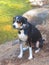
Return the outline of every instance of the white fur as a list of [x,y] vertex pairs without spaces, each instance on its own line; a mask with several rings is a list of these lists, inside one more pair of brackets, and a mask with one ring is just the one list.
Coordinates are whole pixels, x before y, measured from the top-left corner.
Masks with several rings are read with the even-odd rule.
[[22,33],[20,34],[18,34],[19,39],[23,41],[26,41],[28,38],[28,36],[24,34],[24,30],[19,31]]
[[18,23],[15,22],[13,25],[16,27],[14,28],[19,28]]
[[32,51],[32,47],[29,47],[29,55],[28,59],[31,60],[33,58]]
[[17,21],[18,17],[18,15],[16,18]]
[[36,42],[36,47],[39,48],[39,41]]
[[39,47],[36,51],[35,49],[35,53],[37,53],[41,50],[40,49]]
[[22,58],[23,54],[23,46],[24,45],[20,44],[20,55],[19,53],[18,58]]
[[39,45],[39,41],[37,41],[36,46],[38,49],[34,51],[36,52],[34,53],[38,53],[40,50]]

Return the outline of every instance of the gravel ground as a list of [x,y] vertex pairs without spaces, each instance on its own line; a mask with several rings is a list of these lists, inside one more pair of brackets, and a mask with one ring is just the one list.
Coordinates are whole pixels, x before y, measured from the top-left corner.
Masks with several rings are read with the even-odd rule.
[[[19,53],[19,44],[12,45],[12,42],[8,42],[8,44],[5,44],[5,46],[3,44],[1,48],[3,48],[4,46],[4,50],[2,49],[0,49],[0,54],[1,52],[0,57],[0,65],[49,65],[49,44],[48,43],[44,44],[44,46],[40,52],[36,54],[35,54],[33,49],[33,52],[34,58],[31,60],[26,59],[28,58],[28,49],[25,53],[24,51],[24,55],[22,59],[18,59],[17,57]],[[11,44],[11,45],[10,46],[10,44]],[[7,46],[8,46],[8,47],[7,48]]]

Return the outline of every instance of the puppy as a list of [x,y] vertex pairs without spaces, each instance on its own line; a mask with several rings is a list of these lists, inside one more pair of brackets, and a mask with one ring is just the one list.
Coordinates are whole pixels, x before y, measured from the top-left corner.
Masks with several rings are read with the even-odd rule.
[[[44,47],[43,46],[43,43],[42,36],[40,32],[36,27],[29,23],[25,17],[21,16],[15,16],[13,20],[13,27],[17,29],[18,29],[18,37],[20,41],[20,53],[18,57],[18,58],[22,58],[23,54],[23,51],[27,49],[29,49],[29,57],[28,58],[29,60],[33,58],[32,49],[32,43],[34,45],[35,53],[39,52],[40,48]],[[27,48],[23,48],[23,45],[24,41],[27,45],[28,44]]]

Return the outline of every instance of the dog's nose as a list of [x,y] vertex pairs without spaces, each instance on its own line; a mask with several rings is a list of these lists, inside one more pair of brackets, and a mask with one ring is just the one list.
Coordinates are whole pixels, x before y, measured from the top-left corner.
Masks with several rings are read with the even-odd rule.
[[12,26],[15,28],[15,25]]

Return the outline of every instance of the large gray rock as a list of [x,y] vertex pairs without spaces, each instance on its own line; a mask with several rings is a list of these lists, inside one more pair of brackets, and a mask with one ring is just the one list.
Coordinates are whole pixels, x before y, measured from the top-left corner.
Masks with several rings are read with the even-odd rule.
[[47,22],[48,19],[49,21],[49,9],[47,8],[36,8],[38,9],[33,9],[29,11],[28,11],[22,15],[28,19],[28,23],[29,22],[34,25],[36,25],[41,24],[39,25],[44,24],[48,23]]
[[28,11],[22,15],[27,18],[28,22],[29,22],[34,25],[40,30],[42,35],[44,39],[48,41],[49,39],[49,30],[48,32],[49,28],[49,9],[47,8],[36,8],[38,9],[33,9],[29,11]]

